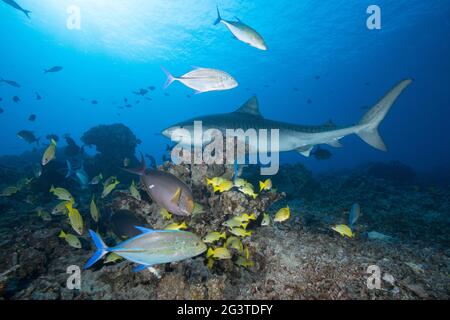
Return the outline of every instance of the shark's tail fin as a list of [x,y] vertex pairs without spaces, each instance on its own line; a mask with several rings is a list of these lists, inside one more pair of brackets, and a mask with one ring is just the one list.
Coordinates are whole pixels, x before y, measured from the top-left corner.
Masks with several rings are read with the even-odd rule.
[[218,5],[217,7],[217,16],[218,16],[214,23],[214,25],[215,25],[219,24],[222,20],[219,9]]
[[365,114],[358,124],[361,128],[356,133],[361,139],[373,147],[382,151],[386,151],[387,149],[381,137],[378,132],[378,127],[395,101],[402,92],[413,80],[411,79],[406,79],[399,83],[394,87],[374,106]]

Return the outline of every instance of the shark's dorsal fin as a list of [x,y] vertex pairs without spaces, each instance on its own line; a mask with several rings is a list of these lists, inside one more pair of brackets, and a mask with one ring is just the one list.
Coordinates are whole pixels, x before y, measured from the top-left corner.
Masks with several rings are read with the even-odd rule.
[[238,109],[234,112],[237,113],[241,113],[248,114],[260,117],[262,117],[259,110],[259,105],[258,100],[256,96],[253,96]]

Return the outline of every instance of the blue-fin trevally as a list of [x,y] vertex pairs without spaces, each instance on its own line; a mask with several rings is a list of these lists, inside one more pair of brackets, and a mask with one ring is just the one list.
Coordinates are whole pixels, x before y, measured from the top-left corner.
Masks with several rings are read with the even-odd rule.
[[[234,112],[201,116],[178,123],[162,131],[163,135],[175,141],[190,141],[194,134],[194,121],[201,121],[203,131],[214,129],[220,130],[225,137],[227,129],[236,130],[240,129],[244,130],[253,129],[257,130],[264,129],[269,131],[268,136],[273,128],[279,130],[279,152],[296,150],[303,155],[308,157],[315,145],[326,144],[336,147],[341,147],[339,140],[347,135],[354,134],[376,149],[387,151],[386,147],[378,132],[378,127],[393,104],[406,87],[410,85],[413,79],[406,79],[396,85],[376,104],[366,113],[358,123],[348,126],[342,127],[326,125],[319,126],[299,125],[267,119],[262,116],[259,110],[259,105],[256,96],[252,97],[242,106]],[[258,152],[270,152],[270,146],[251,139],[249,149]],[[204,145],[211,141],[194,139],[194,143],[198,140]]]
[[179,230],[154,230],[142,227],[135,227],[142,233],[119,244],[114,247],[108,247],[103,241],[98,234],[91,230],[89,230],[91,236],[96,246],[97,250],[83,268],[87,269],[108,253],[114,253],[122,257],[140,265],[133,270],[140,271],[157,264],[160,264],[179,261],[197,256],[206,251],[206,246],[198,236],[193,233]]
[[263,38],[257,31],[245,24],[236,17],[237,21],[231,21],[222,19],[218,6],[217,7],[217,18],[213,25],[216,25],[222,22],[226,26],[233,35],[239,40],[251,46],[261,50],[267,50],[267,47]]

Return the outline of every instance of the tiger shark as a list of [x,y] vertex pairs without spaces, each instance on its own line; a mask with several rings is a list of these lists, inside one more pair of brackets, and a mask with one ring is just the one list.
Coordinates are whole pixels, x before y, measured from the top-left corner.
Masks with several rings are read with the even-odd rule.
[[[386,146],[378,132],[378,128],[388,112],[403,90],[412,83],[413,79],[405,79],[397,84],[356,123],[352,125],[339,127],[332,123],[314,126],[293,124],[264,118],[260,113],[258,100],[255,95],[234,112],[201,116],[175,124],[162,131],[163,135],[174,141],[179,141],[185,139],[179,133],[194,136],[194,123],[200,121],[203,129],[215,129],[225,134],[228,129],[236,130],[240,129],[244,130],[253,129],[257,130],[264,129],[270,130],[279,129],[279,152],[295,150],[308,158],[315,145],[326,144],[335,147],[341,147],[340,139],[351,134],[355,134],[372,147],[383,151],[387,150]],[[258,152],[266,152],[272,150],[261,150],[261,144],[255,144]],[[207,143],[202,141],[203,146]]]

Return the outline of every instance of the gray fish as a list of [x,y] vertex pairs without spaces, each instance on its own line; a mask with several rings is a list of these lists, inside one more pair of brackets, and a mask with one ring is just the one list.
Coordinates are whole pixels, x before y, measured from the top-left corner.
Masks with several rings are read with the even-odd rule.
[[[163,130],[162,134],[176,142],[189,141],[194,137],[194,121],[202,121],[202,130],[216,129],[221,131],[225,136],[227,129],[241,129],[245,130],[250,129],[260,130],[265,129],[269,131],[273,129],[279,129],[279,152],[295,150],[305,156],[309,157],[314,146],[320,144],[326,144],[337,147],[341,146],[339,140],[347,135],[356,134],[364,141],[376,149],[386,151],[386,147],[377,130],[379,125],[385,117],[391,107],[403,90],[411,84],[412,79],[406,79],[396,85],[376,104],[367,112],[357,124],[344,127],[340,127],[327,125],[315,126],[299,125],[267,119],[260,114],[258,102],[255,96],[248,100],[244,105],[234,112],[221,114],[208,115],[181,122]],[[256,141],[249,141],[255,143],[249,147],[257,152],[269,152],[270,148],[267,144]],[[203,140],[202,146],[211,142]]]
[[19,88],[21,87],[21,85],[15,81],[11,80],[7,80],[2,78],[0,78],[0,82],[2,82],[14,87]]
[[319,147],[317,147],[317,149],[310,153],[318,160],[327,160],[331,158],[332,156],[332,155],[330,151]]
[[17,135],[18,137],[24,140],[29,143],[35,143],[39,145],[39,138],[36,138],[33,132],[28,130],[22,130],[17,133]]
[[222,19],[218,7],[217,8],[217,13],[218,17],[214,23],[214,26],[222,22],[236,38],[241,41],[251,46],[261,50],[268,50],[264,40],[260,34],[255,30],[236,18],[238,21],[230,21]]
[[87,188],[87,187],[89,183],[89,179],[87,174],[84,169],[84,165],[82,164],[80,168],[73,170],[72,166],[69,160],[66,160],[67,168],[67,173],[65,177],[65,178],[69,178],[74,175],[77,179],[80,185],[83,189]]
[[22,12],[29,18],[30,18],[29,13],[31,13],[31,11],[27,10],[24,9],[13,0],[1,0],[5,3],[9,5],[17,10],[21,11]]
[[45,74],[48,73],[54,73],[59,72],[63,70],[63,67],[59,66],[55,66],[46,70],[44,68],[44,72]]
[[155,170],[146,171],[146,164],[143,156],[141,153],[141,164],[140,168],[134,169],[129,169],[123,168],[124,170],[141,176],[141,184],[150,197],[161,207],[176,215],[185,216],[191,215],[194,209],[194,202],[191,189],[181,180],[172,174],[163,171]]

